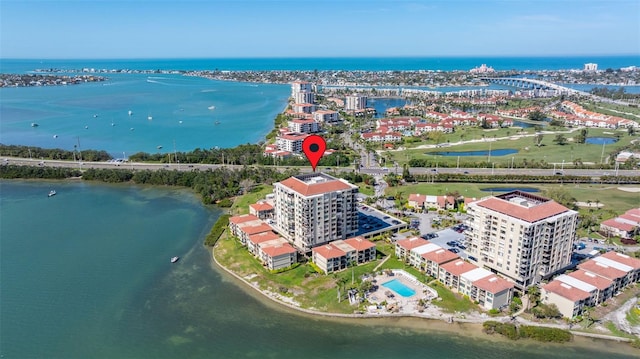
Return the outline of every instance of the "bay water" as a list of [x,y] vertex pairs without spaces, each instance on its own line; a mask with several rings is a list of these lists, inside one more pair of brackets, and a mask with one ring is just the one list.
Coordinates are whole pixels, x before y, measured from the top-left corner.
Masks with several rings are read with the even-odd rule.
[[[528,341],[513,342],[442,322],[415,319],[335,320],[303,315],[270,302],[244,286],[214,265],[210,251],[201,245],[207,231],[220,213],[216,208],[204,207],[190,191],[162,188],[99,184],[75,181],[0,181],[0,358],[315,358],[506,358],[622,358],[631,356],[630,348],[622,344],[580,339],[565,345],[544,344]],[[169,259],[176,254],[182,258],[172,265]],[[46,197],[51,188],[57,191],[57,196]]]

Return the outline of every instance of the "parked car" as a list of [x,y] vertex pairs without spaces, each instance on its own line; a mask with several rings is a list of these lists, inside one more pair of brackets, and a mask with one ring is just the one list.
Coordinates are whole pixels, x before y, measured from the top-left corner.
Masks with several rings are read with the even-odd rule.
[[473,256],[468,256],[468,259],[473,261],[477,262],[477,258]]

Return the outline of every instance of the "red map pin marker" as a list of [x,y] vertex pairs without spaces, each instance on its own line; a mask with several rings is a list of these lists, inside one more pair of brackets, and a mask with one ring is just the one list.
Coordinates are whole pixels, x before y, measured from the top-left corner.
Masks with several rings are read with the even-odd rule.
[[323,155],[326,149],[326,143],[324,139],[320,136],[316,135],[310,135],[304,139],[302,145],[302,149],[304,153],[310,162],[314,172],[319,161]]

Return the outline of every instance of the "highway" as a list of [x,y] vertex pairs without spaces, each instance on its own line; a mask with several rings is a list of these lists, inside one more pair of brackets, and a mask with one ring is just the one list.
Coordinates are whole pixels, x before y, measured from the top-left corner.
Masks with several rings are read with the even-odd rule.
[[[239,169],[245,166],[239,165],[204,164],[186,164],[174,163],[168,164],[123,162],[119,163],[111,162],[87,162],[33,159],[10,157],[2,157],[2,164],[72,168],[84,170],[91,168],[102,169],[116,169],[123,168],[135,170],[157,170],[161,169],[185,171],[214,169],[221,167]],[[521,175],[544,176],[551,176],[559,174],[597,178],[603,176],[640,176],[640,170],[613,170],[591,169],[573,169],[565,167],[562,172],[558,169],[539,169],[479,168],[431,168],[411,167],[410,172],[415,175],[446,173],[477,175],[506,175],[516,173]],[[362,167],[359,172],[374,175],[383,175],[396,172],[396,168],[368,167]],[[347,167],[325,167],[316,169],[320,171],[334,171],[349,172],[353,171],[354,166]],[[311,173],[311,166],[305,167],[295,167],[303,173]],[[293,167],[283,166],[267,166],[283,171]],[[402,168],[397,167],[398,174],[402,174]]]

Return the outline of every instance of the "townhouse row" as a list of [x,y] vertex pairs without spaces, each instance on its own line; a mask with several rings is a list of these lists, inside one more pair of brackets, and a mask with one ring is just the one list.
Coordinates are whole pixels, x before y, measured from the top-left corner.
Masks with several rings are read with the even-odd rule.
[[570,273],[561,275],[541,288],[541,298],[543,303],[556,305],[563,317],[572,318],[582,314],[587,308],[599,305],[617,294],[621,290],[639,281],[640,277],[640,260],[621,253],[611,251],[578,265],[578,270]]
[[461,259],[458,255],[436,244],[418,237],[412,237],[395,242],[395,256],[430,276],[435,278],[453,291],[467,296],[486,310],[498,309],[509,304],[514,290],[514,284],[496,275],[488,270],[479,267]]

